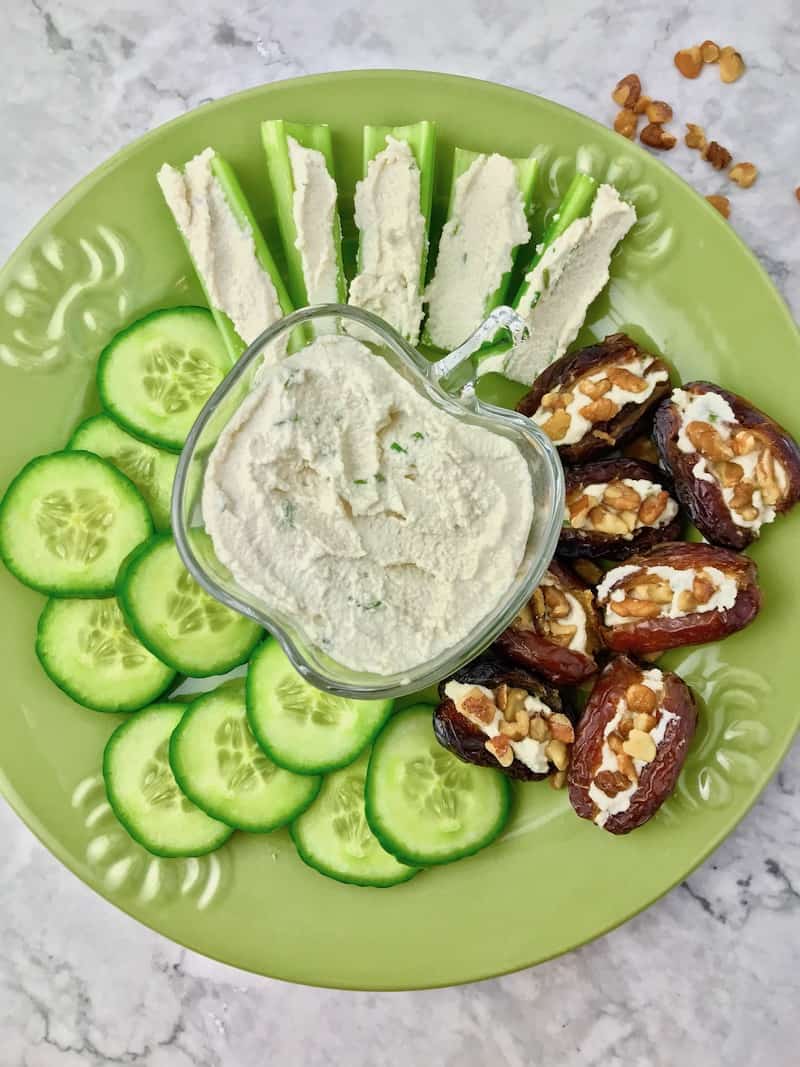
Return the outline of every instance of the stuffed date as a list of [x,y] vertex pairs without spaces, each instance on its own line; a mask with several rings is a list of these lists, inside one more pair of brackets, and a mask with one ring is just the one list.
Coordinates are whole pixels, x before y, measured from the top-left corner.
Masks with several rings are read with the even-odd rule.
[[517,406],[517,410],[531,418],[556,444],[563,463],[579,463],[606,452],[640,431],[649,413],[670,390],[668,370],[663,361],[643,350],[625,334],[613,334],[598,344],[567,354],[546,368]]
[[676,390],[660,406],[655,417],[655,434],[662,461],[674,477],[676,492],[696,526],[710,543],[741,550],[758,537],[762,526],[788,510],[800,499],[800,447],[782,427],[742,398],[710,383],[697,381]]
[[555,685],[577,685],[597,671],[596,653],[602,646],[597,612],[592,591],[566,566],[553,560],[527,605],[511,625],[496,641],[496,647],[509,659],[535,670]]
[[705,544],[666,543],[649,550],[608,571],[597,589],[597,602],[602,615],[604,641],[614,651],[643,655],[689,644],[700,644],[718,640],[745,627],[757,615],[761,600],[756,566],[753,561],[730,550]]
[[527,669],[509,662],[491,651],[459,670],[454,676],[441,682],[439,688],[440,702],[434,712],[433,725],[437,740],[464,762],[497,768],[513,779],[528,781],[555,775],[557,786],[564,785],[575,728],[558,691],[538,678]]
[[565,518],[557,549],[559,556],[568,557],[622,559],[662,541],[673,541],[680,537],[682,526],[678,505],[666,475],[653,465],[632,459],[619,458],[601,460],[567,469]]
[[627,833],[648,821],[672,792],[686,757],[697,719],[696,705],[690,689],[676,674],[654,668],[645,670],[625,656],[619,656],[608,664],[597,680],[578,725],[568,776],[569,799],[577,814],[614,834]]

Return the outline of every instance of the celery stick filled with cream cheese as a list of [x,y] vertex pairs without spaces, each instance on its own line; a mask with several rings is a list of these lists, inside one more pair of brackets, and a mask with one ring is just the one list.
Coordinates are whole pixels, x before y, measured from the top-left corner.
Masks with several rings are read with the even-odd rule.
[[432,404],[358,339],[327,334],[267,370],[222,433],[209,459],[203,487],[203,517],[217,555],[245,589],[298,621],[309,640],[348,668],[389,675],[413,669],[458,644],[498,606],[514,583],[524,556],[534,508],[529,468],[515,443],[480,426],[465,424]]
[[492,309],[505,301],[515,252],[529,240],[528,218],[537,171],[537,161],[533,159],[513,160],[496,153],[488,155],[455,148],[453,174],[447,220],[442,232],[434,275],[425,292],[428,314],[424,339],[435,347],[452,350],[474,331]]
[[591,304],[607,285],[612,253],[637,220],[634,208],[621,198],[613,186],[603,184],[597,189],[588,216],[582,212],[594,193],[595,183],[588,175],[578,174],[570,187],[555,221],[526,276],[514,305],[531,329],[528,338],[513,347],[493,353],[479,363],[478,374],[496,371],[516,381],[530,385],[545,368],[562,356],[576,338]]
[[405,127],[364,127],[364,177],[357,184],[354,201],[355,219],[359,234],[357,273],[350,284],[349,303],[379,315],[413,345],[418,341],[423,312],[422,297],[426,268],[435,153],[435,128],[434,123],[424,121]]
[[[332,138],[328,125],[302,125],[278,119],[262,123],[262,136],[287,266],[290,295],[296,307],[329,303],[345,303],[346,287],[341,254],[341,227],[337,204],[337,188],[334,175]],[[321,319],[314,323],[315,332],[331,331],[333,320]]]
[[269,326],[291,311],[292,304],[265,240],[231,166],[210,147],[186,163],[183,172],[165,163],[158,173],[159,185],[184,241],[214,316],[233,360]]

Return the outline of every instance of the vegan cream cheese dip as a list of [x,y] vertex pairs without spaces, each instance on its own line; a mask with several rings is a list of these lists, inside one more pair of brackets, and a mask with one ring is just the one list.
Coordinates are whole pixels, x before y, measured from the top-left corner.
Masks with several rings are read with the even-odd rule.
[[453,349],[472,333],[485,317],[488,303],[512,267],[514,251],[530,237],[516,165],[513,160],[498,154],[481,154],[456,181],[450,216],[442,231],[434,277],[424,293],[429,309],[426,331],[433,345],[445,349]]
[[411,670],[462,641],[506,596],[522,563],[533,514],[533,494],[527,463],[514,443],[481,427],[464,424],[435,406],[357,339],[327,334],[263,372],[258,385],[225,428],[210,457],[203,486],[202,513],[217,555],[245,589],[296,619],[309,639],[350,669],[388,675]]
[[387,136],[386,147],[369,162],[366,177],[357,183],[354,201],[355,221],[360,234],[359,251],[359,271],[350,284],[349,303],[377,314],[389,323],[412,344],[417,343],[422,315],[421,273],[424,254],[427,248],[426,224],[421,209],[421,177],[419,168],[409,143]]
[[208,147],[186,164],[183,173],[167,164],[163,165],[158,173],[159,185],[183,237],[211,304],[229,317],[237,333],[249,345],[269,326],[283,317],[278,295],[271,278],[258,260],[251,230],[239,221],[229,205],[222,187],[211,167],[216,153]]

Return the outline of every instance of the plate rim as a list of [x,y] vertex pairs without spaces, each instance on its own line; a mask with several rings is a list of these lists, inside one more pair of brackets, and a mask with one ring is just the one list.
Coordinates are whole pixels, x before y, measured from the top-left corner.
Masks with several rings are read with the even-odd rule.
[[[539,957],[528,963],[498,970],[491,965],[462,979],[413,985],[386,983],[364,985],[271,975],[264,970],[231,963],[216,954],[195,948],[180,938],[163,932],[134,913],[131,907],[102,888],[85,882],[68,852],[13,787],[0,764],[0,794],[41,844],[88,889],[141,925],[184,948],[229,967],[274,980],[317,988],[378,992],[390,992],[446,988],[500,977],[544,963],[599,939],[650,907],[692,874],[749,814],[774,776],[800,730],[800,705],[796,706],[794,727],[768,764],[764,783],[736,814],[708,840],[704,842],[697,859],[647,901],[586,937],[579,936],[558,950]],[[0,268],[0,289],[19,259],[50,225],[54,216],[70,210],[99,180],[146,144],[201,113],[205,114],[230,105],[232,101],[254,97],[267,91],[292,85],[317,85],[338,81],[389,78],[413,80],[421,78],[444,84],[456,82],[465,83],[503,95],[511,93],[534,99],[539,106],[556,114],[565,114],[584,128],[589,139],[596,139],[596,127],[608,134],[613,132],[596,120],[562,104],[523,89],[465,75],[418,69],[377,67],[325,72],[267,82],[225,95],[194,107],[129,141],[71,186],[20,240]],[[735,241],[756,269],[763,287],[800,345],[800,329],[786,301],[758,257],[738,233],[690,183],[662,161],[634,144],[637,153],[659,167],[664,180],[687,188],[713,218],[713,225]]]

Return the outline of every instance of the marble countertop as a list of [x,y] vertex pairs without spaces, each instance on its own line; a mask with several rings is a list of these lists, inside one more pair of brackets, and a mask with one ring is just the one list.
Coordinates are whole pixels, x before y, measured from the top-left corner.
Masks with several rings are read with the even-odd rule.
[[[139,925],[95,895],[51,857],[4,804],[0,806],[0,1067],[89,1067],[113,1063],[245,1067],[263,1062],[298,1065],[491,1064],[630,1065],[786,1065],[796,1062],[800,904],[800,749],[797,745],[740,828],[686,882],[624,927],[572,954],[529,971],[476,985],[424,993],[388,994],[325,992],[252,977],[185,951]],[[733,224],[765,265],[797,317],[800,313],[800,206],[793,197],[800,180],[800,116],[788,103],[800,87],[800,35],[793,1],[700,0],[675,7],[652,0],[623,0],[614,6],[570,0],[402,0],[368,6],[323,0],[267,5],[248,0],[176,0],[168,7],[156,0],[26,0],[6,6],[0,49],[0,119],[7,147],[0,177],[0,259],[4,258],[54,200],[111,153],[141,133],[209,99],[259,83],[325,70],[365,67],[410,67],[474,75],[540,93],[608,123],[615,113],[608,91],[628,71],[646,72],[646,91],[666,98],[742,158],[758,162],[762,173],[752,190],[738,190],[685,149],[665,159],[704,193],[729,192]],[[688,83],[671,66],[676,49],[708,37],[738,46],[749,65],[745,79],[726,88],[713,75]]]

